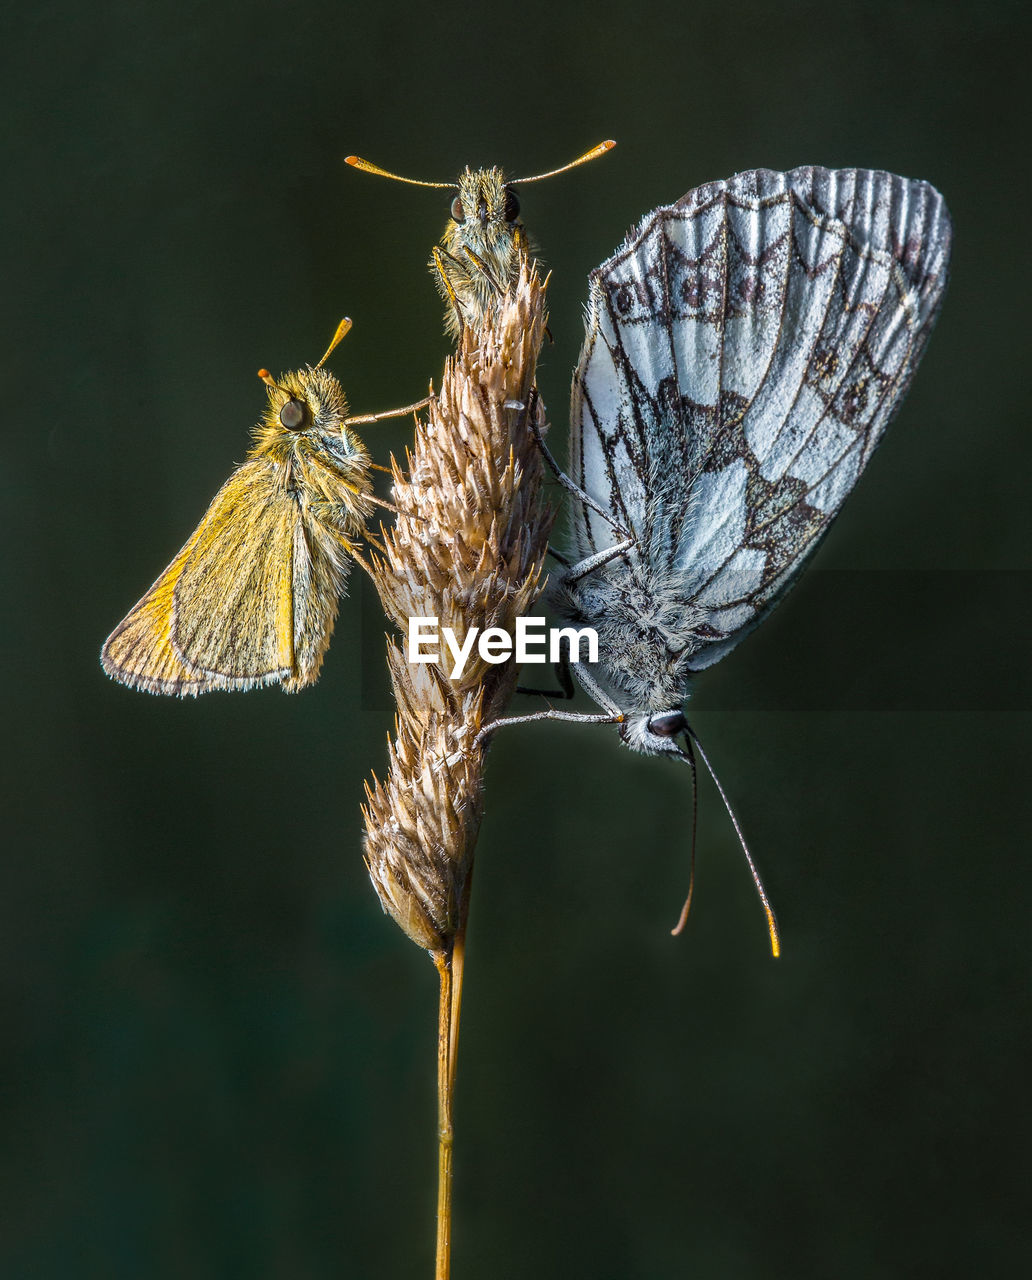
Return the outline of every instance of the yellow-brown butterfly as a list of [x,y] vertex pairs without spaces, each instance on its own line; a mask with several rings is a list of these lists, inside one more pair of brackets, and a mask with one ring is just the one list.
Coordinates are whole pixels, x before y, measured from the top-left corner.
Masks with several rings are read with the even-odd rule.
[[108,675],[132,688],[160,694],[194,696],[213,690],[243,690],[277,682],[292,693],[317,679],[353,557],[364,563],[352,540],[361,537],[375,505],[390,507],[372,494],[371,470],[376,466],[352,426],[420,409],[427,401],[384,413],[350,418],[342,387],[323,365],[352,325],[345,317],[320,363],[273,380],[267,369],[258,371],[268,390],[269,403],[253,432],[254,442],[245,459],[216,494],[204,518],[180,552],[104,643],[100,659]]
[[520,203],[515,187],[563,173],[612,149],[617,143],[608,139],[565,166],[533,177],[511,180],[497,167],[473,170],[467,167],[455,183],[425,182],[401,177],[356,156],[346,157],[346,163],[360,170],[415,185],[456,191],[450,207],[450,217],[441,244],[433,247],[429,266],[446,307],[445,326],[449,335],[457,338],[465,324],[479,329],[487,315],[518,280],[522,261],[529,251],[528,237],[520,216]]

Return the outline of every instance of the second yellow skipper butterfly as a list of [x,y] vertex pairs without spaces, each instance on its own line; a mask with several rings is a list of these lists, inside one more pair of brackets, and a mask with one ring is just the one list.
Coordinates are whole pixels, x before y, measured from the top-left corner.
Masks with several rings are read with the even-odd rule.
[[344,318],[320,363],[274,380],[266,369],[258,371],[268,390],[268,402],[246,458],[217,493],[200,524],[180,552],[104,643],[100,661],[108,674],[129,687],[157,694],[193,696],[213,690],[243,690],[277,682],[290,693],[317,679],[353,557],[361,560],[353,541],[362,536],[375,505],[388,506],[372,494],[371,457],[351,426],[413,411],[428,401],[385,413],[352,418],[339,381],[322,366],[353,323]]
[[401,177],[356,156],[346,157],[346,163],[360,170],[415,185],[453,190],[449,221],[440,245],[434,245],[429,265],[442,298],[446,303],[445,328],[450,335],[457,338],[466,324],[476,330],[518,280],[522,261],[528,254],[529,245],[525,228],[520,218],[520,204],[515,184],[523,185],[563,173],[612,149],[617,143],[608,139],[570,163],[549,172],[522,179],[508,179],[500,168],[465,169],[456,183],[425,182]]

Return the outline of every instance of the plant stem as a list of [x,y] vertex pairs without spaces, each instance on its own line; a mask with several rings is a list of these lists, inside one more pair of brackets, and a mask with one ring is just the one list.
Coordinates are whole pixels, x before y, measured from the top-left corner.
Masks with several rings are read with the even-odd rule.
[[440,979],[437,1070],[438,1092],[438,1194],[435,1280],[450,1280],[453,1163],[453,1128],[452,1103],[454,1078],[452,1017],[453,1003],[453,950],[443,950],[432,953]]
[[453,1123],[453,1105],[465,958],[465,939],[472,882],[472,866],[467,872],[458,908],[458,923],[451,947],[431,952],[440,978],[438,1033],[438,1193],[435,1280],[450,1280],[454,1128]]

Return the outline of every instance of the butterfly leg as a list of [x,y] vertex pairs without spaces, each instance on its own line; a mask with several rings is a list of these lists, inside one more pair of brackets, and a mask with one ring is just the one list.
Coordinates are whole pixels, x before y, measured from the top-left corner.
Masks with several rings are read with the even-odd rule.
[[636,539],[629,537],[624,541],[602,550],[569,567],[566,573],[562,575],[561,581],[567,585],[576,581],[621,555],[636,545]]
[[444,260],[446,256],[458,266],[458,262],[435,245],[432,250],[432,255],[435,267],[447,297],[453,308],[457,319],[459,335],[465,329],[465,321],[457,295],[445,268]]
[[465,244],[462,249],[477,270],[487,281],[500,297],[505,291],[490,269],[487,263]]
[[373,494],[365,494],[366,499],[374,504],[395,514],[407,514],[416,519],[424,519],[424,517],[419,516],[414,513],[404,513],[398,508],[385,500],[379,498]]
[[624,718],[622,714],[613,715],[605,714],[590,714],[559,711],[552,708],[546,711],[523,716],[499,718],[483,728],[474,740],[476,745],[480,745],[499,728],[511,725],[527,723],[543,720],[560,720],[574,722],[596,724],[608,724],[621,723]]
[[[402,416],[416,412],[430,404],[436,397],[431,387],[430,395],[422,400],[398,409],[372,414],[349,417],[343,420],[342,425],[346,427],[372,423],[383,420]],[[384,467],[376,469],[386,470]]]
[[[477,745],[497,728],[514,724],[528,723],[539,720],[561,720],[573,722],[597,724],[619,724],[625,722],[625,715],[589,673],[579,663],[576,677],[589,695],[605,710],[605,714],[592,714],[559,711],[551,707],[546,711],[523,716],[507,717],[493,721],[480,732],[475,740]],[[566,663],[568,679],[570,667],[567,656]]]
[[392,504],[365,490],[342,480],[338,480],[342,487],[358,497],[395,514],[403,514],[412,519],[425,522],[426,518],[414,512],[405,512]]
[[360,566],[367,574],[374,583],[377,583],[377,577],[372,567],[360,552],[355,544],[345,536],[341,535],[339,540],[349,554]]
[[[536,387],[531,390],[530,406],[515,400],[505,402],[503,408],[526,411],[526,418],[539,449],[548,466],[562,486],[579,500],[596,512],[624,539],[630,538],[629,533],[599,504],[562,471],[546,444],[536,421],[534,406],[539,394]],[[566,563],[558,553],[549,548],[550,553],[562,562]]]
[[[562,471],[547,446],[536,422],[534,415],[531,411],[528,415],[529,425],[539,449],[546,462],[561,485],[580,501],[601,516],[622,539],[630,539],[630,534],[613,517],[611,513],[607,511]],[[536,388],[531,392],[534,398],[538,394]]]

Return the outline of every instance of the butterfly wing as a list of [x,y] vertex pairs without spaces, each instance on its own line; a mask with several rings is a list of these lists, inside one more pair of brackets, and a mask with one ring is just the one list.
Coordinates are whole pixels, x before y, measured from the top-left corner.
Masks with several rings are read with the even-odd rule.
[[192,551],[199,529],[150,589],[113,631],[102,648],[101,663],[108,675],[129,687],[152,693],[187,696],[205,692],[210,687],[203,673],[194,671],[185,665],[172,646],[170,633],[174,590],[185,563]]
[[129,686],[155,693],[190,696],[216,689],[244,689],[294,677],[293,584],[296,545],[305,542],[297,502],[282,483],[276,466],[260,457],[240,466],[217,494],[203,520],[180,553],[106,641],[101,660],[107,673]]
[[212,688],[243,689],[290,678],[294,669],[293,598],[293,563],[295,542],[301,519],[297,502],[283,482],[282,467],[264,458],[255,458],[238,468],[219,492],[197,534],[193,551],[184,565],[174,590],[171,632],[172,645],[188,665],[204,672]]
[[[635,536],[638,556],[681,608],[698,618],[689,669],[701,669],[722,658],[785,592],[855,483],[905,392],[935,320],[947,276],[951,227],[942,197],[929,184],[868,170],[831,171],[813,166],[782,173],[759,169],[695,189],[674,205],[653,211],[612,258],[591,274],[587,336],[573,384],[572,469],[577,482]],[[583,558],[615,541],[610,525],[583,504],[573,504],[574,546]]]

